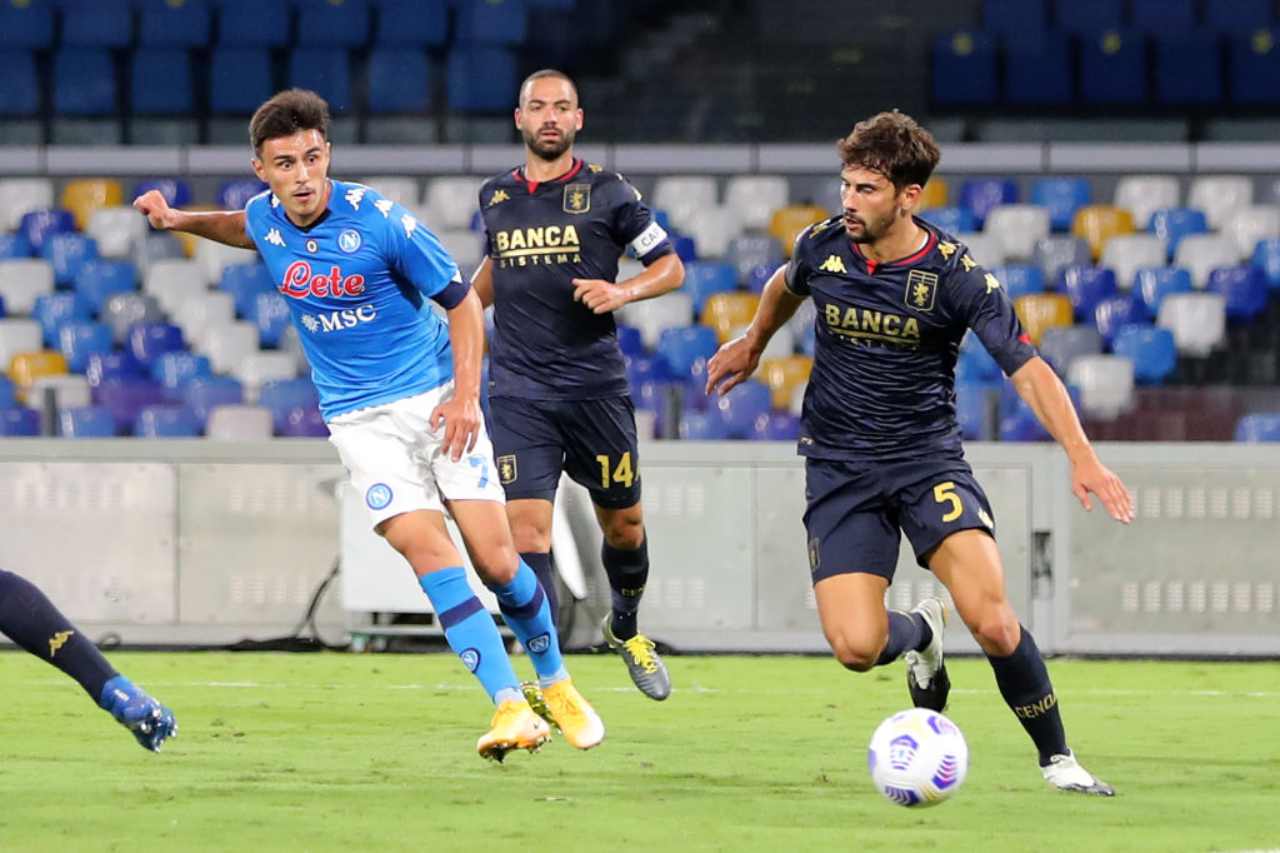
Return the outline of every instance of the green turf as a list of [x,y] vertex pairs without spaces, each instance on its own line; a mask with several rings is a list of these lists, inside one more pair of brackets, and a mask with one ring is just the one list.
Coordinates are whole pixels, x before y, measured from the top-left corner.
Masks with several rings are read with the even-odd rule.
[[502,767],[478,759],[473,744],[487,722],[489,707],[455,659],[442,655],[341,655],[115,654],[113,662],[177,710],[182,734],[159,755],[147,754],[57,672],[21,652],[0,654],[0,681],[7,706],[0,716],[0,850],[232,850],[611,851],[1006,850],[1033,851],[1233,850],[1280,847],[1280,665],[1058,661],[1051,664],[1072,743],[1088,767],[1115,785],[1121,795],[1110,801],[1051,792],[1041,781],[1029,743],[996,692],[985,661],[954,660],[951,716],[965,732],[972,753],[968,782],[952,801],[926,811],[894,807],[873,791],[865,770],[865,745],[875,724],[907,703],[900,666],[857,677],[820,658],[672,658],[669,664],[677,689],[669,701],[655,704],[627,688],[622,663],[609,657],[573,656],[569,665],[609,726],[604,746],[579,754],[557,740],[537,755],[513,754]]

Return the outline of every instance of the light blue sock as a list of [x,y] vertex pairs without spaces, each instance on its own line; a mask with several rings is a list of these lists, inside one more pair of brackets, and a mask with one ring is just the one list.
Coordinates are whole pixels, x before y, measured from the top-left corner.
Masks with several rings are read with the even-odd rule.
[[444,630],[447,643],[480,682],[495,704],[521,696],[519,684],[497,628],[489,614],[471,591],[463,567],[450,567],[420,576],[419,583],[429,599]]
[[568,677],[560,652],[557,633],[546,595],[533,569],[521,559],[514,578],[505,585],[489,585],[498,598],[500,610],[508,625],[527,651],[543,687]]

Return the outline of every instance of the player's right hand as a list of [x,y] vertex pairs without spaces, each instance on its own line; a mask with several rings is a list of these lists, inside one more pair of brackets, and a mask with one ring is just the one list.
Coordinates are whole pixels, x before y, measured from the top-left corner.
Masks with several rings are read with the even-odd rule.
[[721,396],[725,395],[733,388],[750,377],[758,367],[761,351],[744,335],[722,345],[707,364],[707,379],[705,391],[709,395],[718,390]]
[[133,207],[145,215],[153,228],[160,230],[169,230],[177,227],[178,211],[173,210],[169,205],[164,195],[157,190],[151,190],[134,200]]

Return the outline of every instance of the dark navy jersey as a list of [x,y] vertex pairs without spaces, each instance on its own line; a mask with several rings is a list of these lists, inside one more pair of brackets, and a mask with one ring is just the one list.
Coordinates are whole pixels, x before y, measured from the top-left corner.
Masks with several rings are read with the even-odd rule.
[[799,236],[785,275],[786,286],[798,296],[812,296],[816,310],[816,345],[814,365],[804,399],[799,453],[813,458],[887,460],[960,452],[960,434],[955,407],[955,369],[960,341],[971,328],[1007,375],[1011,374],[1037,354],[997,279],[976,263],[962,243],[918,219],[927,239],[918,252],[894,262],[878,263],[865,257],[847,235],[838,216],[813,225]]
[[620,257],[628,247],[646,266],[673,249],[636,189],[620,175],[576,159],[570,171],[555,180],[539,183],[525,180],[521,168],[489,179],[478,192],[494,283],[494,330],[490,344],[490,395],[553,400],[581,400],[626,395],[628,384],[612,314],[597,315],[574,298],[573,278],[615,281]]

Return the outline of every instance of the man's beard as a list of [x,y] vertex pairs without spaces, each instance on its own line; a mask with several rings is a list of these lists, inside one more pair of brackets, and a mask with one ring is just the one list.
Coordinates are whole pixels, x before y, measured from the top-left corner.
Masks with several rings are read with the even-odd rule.
[[867,244],[875,242],[881,238],[891,227],[898,214],[898,209],[877,221],[871,222],[864,219],[860,220],[863,226],[861,234],[856,236],[849,233],[851,241],[858,244]]
[[540,158],[549,162],[556,160],[566,152],[573,145],[575,133],[571,132],[566,133],[555,139],[540,139],[537,134],[522,129],[523,140],[528,149]]

